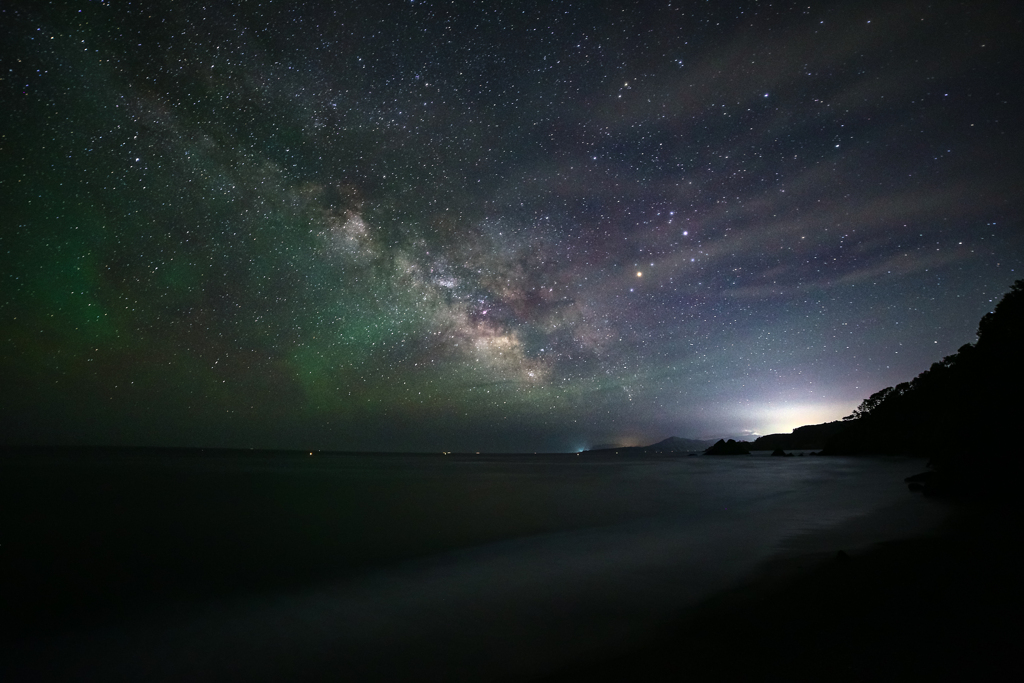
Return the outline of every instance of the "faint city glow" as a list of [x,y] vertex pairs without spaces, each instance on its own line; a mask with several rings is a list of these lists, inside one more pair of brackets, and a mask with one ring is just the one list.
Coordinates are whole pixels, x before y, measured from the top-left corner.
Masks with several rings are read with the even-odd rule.
[[852,406],[839,402],[824,402],[820,403],[771,403],[753,404],[739,407],[733,411],[733,417],[747,426],[749,430],[757,434],[787,433],[800,426],[816,424],[838,420],[852,412]]

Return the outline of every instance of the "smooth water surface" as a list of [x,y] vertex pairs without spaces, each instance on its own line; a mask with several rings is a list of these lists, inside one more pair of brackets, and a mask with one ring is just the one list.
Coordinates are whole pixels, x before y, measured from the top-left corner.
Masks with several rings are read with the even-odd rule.
[[[123,455],[85,459],[45,458],[15,467],[5,482],[19,481],[7,524],[21,527],[4,545],[53,574],[53,583],[83,605],[55,629],[40,628],[16,648],[20,676],[48,672],[72,680],[524,680],[591,652],[610,652],[637,644],[679,611],[740,580],[765,560],[785,554],[835,550],[923,533],[943,519],[944,506],[908,493],[902,478],[922,470],[922,461],[897,458],[658,457],[621,459],[589,456],[413,456],[387,455],[190,457]],[[87,578],[76,582],[61,574],[63,547]],[[40,514],[39,498],[60,498]]]

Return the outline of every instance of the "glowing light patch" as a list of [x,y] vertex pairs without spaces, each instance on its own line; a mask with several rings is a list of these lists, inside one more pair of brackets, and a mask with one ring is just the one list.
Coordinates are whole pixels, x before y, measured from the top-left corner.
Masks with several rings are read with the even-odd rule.
[[746,424],[750,425],[753,431],[759,434],[788,433],[797,427],[813,424],[818,424],[839,419],[851,411],[847,404],[826,404],[785,404],[777,405],[767,404],[747,406],[739,409],[736,416]]

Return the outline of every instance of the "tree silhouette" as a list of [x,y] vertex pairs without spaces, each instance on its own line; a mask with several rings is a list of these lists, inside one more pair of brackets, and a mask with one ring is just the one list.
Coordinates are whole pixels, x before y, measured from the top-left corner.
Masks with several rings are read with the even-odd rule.
[[992,311],[980,319],[977,343],[964,345],[956,353],[942,359],[910,381],[874,393],[845,419],[847,426],[827,442],[824,453],[905,453],[931,456],[937,470],[956,473],[963,480],[978,477],[983,470],[996,468],[1020,470],[1024,459],[1015,431],[1024,402],[1024,280],[1018,280]]

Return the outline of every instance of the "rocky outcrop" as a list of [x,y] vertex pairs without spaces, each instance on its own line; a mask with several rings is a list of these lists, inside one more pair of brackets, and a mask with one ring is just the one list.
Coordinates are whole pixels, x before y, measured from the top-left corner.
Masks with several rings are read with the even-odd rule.
[[848,422],[838,421],[819,424],[802,426],[795,429],[789,434],[772,434],[759,437],[751,444],[751,450],[758,451],[771,451],[776,449],[799,450],[821,449],[829,439],[839,433],[848,426]]
[[739,455],[750,454],[750,443],[743,441],[737,441],[730,439],[727,441],[721,439],[705,451],[705,455]]

